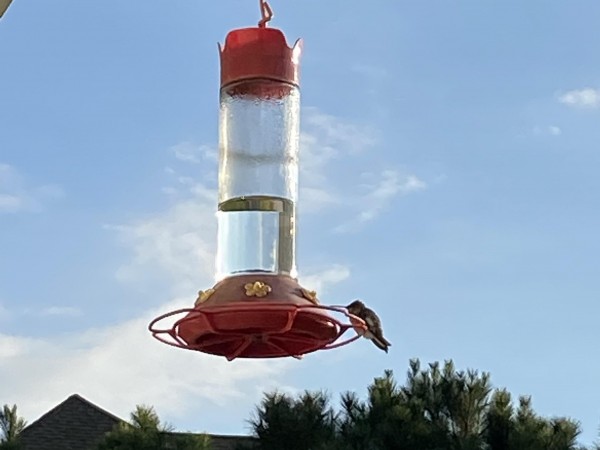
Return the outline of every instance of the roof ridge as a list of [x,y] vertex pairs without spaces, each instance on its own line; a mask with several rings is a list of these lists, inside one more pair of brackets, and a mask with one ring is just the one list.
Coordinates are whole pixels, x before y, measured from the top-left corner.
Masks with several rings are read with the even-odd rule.
[[246,439],[251,438],[255,438],[255,436],[248,434],[249,435],[239,434],[221,434],[205,433],[208,435],[212,437],[225,438],[242,438]]
[[69,400],[69,398],[76,398],[97,410],[98,411],[120,422],[123,422],[128,423],[127,421],[121,418],[107,410],[99,406],[83,397],[80,394],[76,393],[70,396],[70,397],[66,399]]
[[175,431],[171,430],[171,431],[167,430],[162,432],[165,434],[176,435],[205,435],[210,437],[221,438],[243,438],[245,439],[250,438],[255,437],[251,435],[235,434],[237,435],[223,434],[216,434],[208,432],[192,431]]
[[37,419],[24,428],[27,429],[34,426],[47,417],[57,412],[69,402],[69,401],[76,400],[83,403],[87,406],[91,407],[95,409],[103,414],[108,416],[120,422],[126,422],[126,421],[93,403],[77,393],[72,394],[60,403],[42,415]]

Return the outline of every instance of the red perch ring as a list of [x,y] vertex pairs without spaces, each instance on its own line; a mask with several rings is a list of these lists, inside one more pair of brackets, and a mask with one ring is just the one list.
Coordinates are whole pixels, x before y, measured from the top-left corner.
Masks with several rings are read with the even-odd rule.
[[[257,277],[244,275],[227,278],[219,283],[193,308],[184,308],[159,316],[150,323],[149,330],[157,340],[176,347],[225,357],[230,361],[236,358],[261,358],[296,357],[319,350],[336,348],[356,340],[367,327],[363,320],[347,312],[345,308],[320,305],[315,295],[303,289],[291,277],[271,275]],[[268,294],[250,295],[248,288],[257,284],[268,288]],[[357,335],[340,341],[341,337],[349,329],[356,329]],[[334,312],[349,319],[351,323],[344,323],[329,312]],[[170,318],[176,318],[169,327],[159,328],[160,324]],[[258,277],[263,281],[255,281]]]

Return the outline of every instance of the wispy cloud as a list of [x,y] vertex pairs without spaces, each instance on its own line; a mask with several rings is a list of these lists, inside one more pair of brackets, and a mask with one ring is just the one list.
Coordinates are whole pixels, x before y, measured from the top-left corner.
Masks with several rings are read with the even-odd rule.
[[365,77],[372,82],[380,82],[388,77],[389,77],[389,71],[382,67],[377,65],[360,63],[355,63],[357,64],[352,65],[351,70]]
[[555,125],[552,125],[548,126],[535,126],[532,131],[534,135],[539,136],[560,136],[562,133],[562,129],[559,127]]
[[[216,218],[217,192],[215,183],[207,183],[204,176],[202,180],[189,176],[184,176],[171,166],[165,172],[174,180],[175,186],[161,189],[173,200],[171,207],[159,214],[126,224],[116,225],[105,225],[107,229],[115,231],[123,244],[133,252],[132,258],[118,269],[117,277],[120,281],[135,284],[142,283],[144,279],[157,277],[166,278],[175,295],[193,292],[212,284],[216,249]],[[344,202],[343,196],[335,193],[334,187],[327,173],[331,168],[334,159],[348,153],[359,153],[375,142],[374,137],[366,129],[344,123],[335,118],[312,109],[307,116],[307,132],[303,133],[302,166],[304,182],[301,197],[303,211],[316,211],[327,205],[338,205]],[[309,288],[315,283],[319,285],[334,284],[349,275],[341,265],[319,270],[320,276],[308,274]],[[215,176],[217,167],[213,164],[211,170]],[[210,149],[208,145],[193,148]],[[183,147],[175,146],[170,149]]]
[[52,184],[36,186],[31,184],[16,168],[11,165],[4,163],[0,163],[0,213],[35,212],[41,211],[43,205],[46,201],[58,199],[63,197],[64,193],[61,187]]
[[381,96],[385,94],[389,89],[390,73],[387,69],[379,65],[363,63],[355,63],[350,68],[350,70],[361,77],[363,81],[362,93],[367,94],[373,99],[369,107],[373,111],[377,111],[377,114],[385,114],[387,110],[381,101]]
[[[306,107],[303,111],[302,123],[304,130],[304,138],[311,138],[308,143],[317,141],[327,149],[325,152],[319,154],[324,156],[326,160],[339,153],[349,153],[351,154],[364,151],[378,143],[379,139],[378,134],[376,129],[370,125],[353,123],[343,120],[335,116],[325,113],[314,107]],[[323,160],[318,158],[313,149],[307,150],[303,147],[302,151],[309,154],[302,154],[310,162]],[[339,146],[343,143],[343,147]]]
[[[286,372],[294,367],[295,361],[236,360],[230,363],[222,358],[174,349],[154,341],[147,331],[148,322],[158,315],[174,309],[192,306],[197,290],[212,286],[216,245],[216,200],[215,179],[186,175],[184,166],[166,170],[176,187],[168,192],[171,205],[164,210],[126,223],[106,225],[130,254],[116,271],[116,278],[132,286],[143,286],[158,279],[165,286],[173,286],[173,300],[160,306],[154,303],[141,314],[122,323],[100,326],[83,334],[37,338],[21,336],[0,335],[0,397],[6,401],[18,403],[24,415],[32,420],[75,391],[125,417],[136,403],[152,403],[170,421],[181,419],[192,414],[205,423],[211,423],[210,407],[218,406],[234,420],[241,424],[261,394],[258,387],[284,386]],[[358,157],[377,143],[375,130],[342,121],[313,109],[305,115],[302,152],[303,207],[313,211],[328,205],[347,205],[346,194],[337,183],[347,178],[342,168],[345,159]],[[366,177],[365,185],[354,187],[369,203],[359,222],[371,220],[386,207],[386,198],[421,188],[420,180],[388,170],[371,178]],[[301,268],[300,280],[304,285],[321,293],[350,276],[350,270],[343,263],[315,268]],[[176,146],[170,152],[183,163],[196,164],[207,154],[195,147]],[[41,311],[48,316],[79,314],[77,310],[58,305]],[[201,169],[216,172],[216,164],[207,164]]]
[[23,208],[24,202],[23,198],[15,195],[7,194],[0,194],[0,212],[4,211],[5,212],[15,212]]
[[[30,340],[23,338],[12,336],[0,334],[0,367],[2,367],[4,362],[8,362],[8,359],[15,357],[22,353],[27,344]],[[2,385],[0,385],[0,393],[2,393]]]
[[[251,380],[276,379],[288,362],[240,361],[229,363],[221,358],[174,349],[154,341],[149,335],[146,328],[150,318],[158,314],[160,310],[152,310],[137,318],[117,325],[100,328],[81,335],[70,335],[41,339],[0,335],[0,396],[7,401],[16,402],[24,415],[32,420],[70,395],[76,392],[101,403],[105,407],[123,417],[138,403],[150,403],[169,416],[181,418],[190,413],[208,418],[207,408],[196,409],[199,403],[231,409],[232,414],[244,415],[257,399],[258,393],[254,393]],[[181,301],[161,306],[160,312],[182,305]]]
[[559,102],[572,107],[585,108],[589,108],[591,109],[600,107],[600,89],[589,88],[568,91],[558,96]]
[[549,126],[547,129],[549,134],[553,135],[554,136],[558,136],[562,134],[562,131],[560,127],[556,126]]
[[308,107],[303,110],[301,142],[300,175],[300,190],[299,207],[302,214],[318,212],[324,209],[339,206],[343,203],[345,195],[341,192],[333,179],[342,176],[339,169],[343,166],[345,161],[355,157],[374,147],[378,141],[377,133],[374,129],[368,126],[348,122],[331,115],[326,114],[315,108]]
[[[284,375],[296,361],[237,360],[232,362],[210,355],[174,349],[152,339],[146,327],[152,318],[171,310],[192,306],[198,289],[205,289],[213,284],[216,228],[215,209],[217,192],[201,183],[185,180],[186,189],[178,193],[171,206],[150,216],[124,224],[107,226],[131,253],[131,257],[116,272],[119,279],[132,285],[142,285],[166,273],[168,277],[164,284],[175,286],[179,294],[169,302],[149,308],[137,317],[115,325],[100,326],[83,334],[34,338],[23,336],[0,335],[0,397],[9,402],[17,402],[24,416],[32,420],[76,391],[124,418],[137,403],[153,404],[169,421],[183,420],[193,414],[201,423],[211,423],[210,408],[217,407],[240,425],[262,394],[260,389],[285,385]],[[344,266],[333,265],[313,272],[304,277],[309,288],[321,290],[349,276]],[[43,311],[48,314],[68,314],[77,312],[68,308],[53,307]]]
[[[344,170],[348,169],[349,163],[363,157],[368,151],[372,151],[380,141],[377,130],[370,125],[348,121],[322,111],[313,107],[305,107],[302,111],[302,120],[300,168],[300,189],[299,208],[301,215],[310,214],[347,206],[347,199],[360,193],[350,191],[355,188],[343,186],[346,180],[360,176],[360,172],[344,174]],[[173,146],[169,150],[178,160],[185,163],[202,164],[202,177],[204,181],[216,182],[217,152],[214,146],[194,144],[186,141]],[[187,194],[200,185],[197,181],[197,172],[193,177],[183,176],[178,172],[183,168],[166,167],[165,171],[170,177],[172,184],[162,188],[162,192],[175,199]],[[211,199],[213,211],[217,200]],[[364,214],[370,214],[374,220],[373,211]],[[367,70],[362,66],[355,69]]]
[[76,307],[66,306],[51,306],[41,309],[38,313],[42,316],[52,316],[73,317],[77,317],[83,315],[82,309]]
[[326,290],[330,286],[335,285],[349,278],[351,273],[349,267],[339,264],[337,264],[332,266],[319,269],[320,270],[314,269],[304,273],[300,278],[303,285],[320,293]]
[[211,284],[214,267],[214,257],[216,249],[216,193],[208,189],[204,191],[198,186],[194,188],[195,193],[184,199],[178,200],[167,210],[153,217],[127,224],[106,227],[115,231],[123,245],[133,253],[132,259],[121,266],[117,272],[117,279],[132,284],[142,283],[149,277],[163,277],[172,286],[175,293],[192,292],[198,289],[200,284]]
[[42,317],[75,317],[82,316],[83,312],[80,308],[71,306],[62,306],[58,305],[39,308],[30,308],[20,309],[13,307],[9,310],[0,303],[0,320],[18,317],[29,317],[33,316]]
[[[385,169],[381,172],[371,186],[361,187],[349,181],[360,178],[360,160],[368,152],[375,152],[380,140],[377,129],[367,124],[348,121],[322,111],[313,107],[305,107],[302,111],[302,127],[301,138],[299,211],[302,215],[338,209],[343,222],[335,231],[355,231],[365,224],[376,219],[377,215],[384,210],[389,200],[394,196],[416,191],[425,187],[425,183],[413,175],[402,175],[397,171]],[[213,146],[193,144],[186,141],[173,146],[170,150],[178,160],[187,163],[199,164],[204,162],[202,178],[216,183],[217,152]],[[200,186],[195,177],[183,176],[174,167],[169,167],[165,169],[174,184],[161,188],[163,192],[173,198],[177,198]],[[356,66],[354,70],[367,72],[371,75],[385,76],[384,71],[364,66]],[[356,202],[349,202],[349,198],[361,198],[360,204],[365,208],[356,212]],[[216,201],[211,198],[213,211]],[[346,214],[354,217],[344,218]],[[206,228],[214,233],[214,229]]]
[[175,145],[169,149],[178,160],[197,164],[207,161],[217,161],[218,154],[214,148],[206,145],[196,145],[187,141]]
[[[146,277],[167,276],[176,294],[197,290],[200,284],[212,283],[216,245],[216,220],[215,215],[217,202],[216,177],[216,159],[213,164],[206,164],[203,168],[208,175],[203,177],[182,175],[179,171],[186,172],[185,168],[166,167],[165,172],[173,181],[174,185],[161,189],[171,198],[172,204],[169,209],[155,216],[127,224],[110,225],[106,228],[116,231],[122,243],[133,251],[133,258],[118,269],[117,276],[122,282],[139,283]],[[303,132],[301,138],[301,192],[300,205],[302,213],[318,211],[329,206],[342,206],[347,201],[345,193],[340,192],[332,178],[332,171],[338,177],[343,176],[336,168],[338,161],[362,154],[378,142],[376,131],[367,126],[350,123],[322,112],[315,108],[305,108],[303,119]],[[170,148],[170,152],[180,161],[196,164],[208,155],[217,155],[210,145],[194,145],[184,142]],[[384,195],[383,189],[390,189],[395,192],[402,188],[389,186],[388,176],[384,174],[374,191],[366,194],[371,201],[383,202],[378,198]],[[370,209],[382,209],[384,205],[369,205]]]
[[1,303],[0,304],[0,321],[6,320],[10,315],[10,314],[7,308]]
[[375,219],[382,211],[388,207],[393,198],[399,195],[404,195],[422,190],[427,187],[426,183],[413,175],[402,175],[397,171],[388,169],[383,171],[375,176],[369,173],[363,175],[366,177],[377,179],[371,183],[362,185],[366,192],[354,203],[362,206],[355,216],[346,222],[336,227],[334,231],[341,233],[356,231],[360,229],[363,225]]
[[[303,120],[303,132],[301,138],[301,169],[299,209],[301,214],[337,210],[343,222],[333,230],[337,232],[358,231],[362,226],[374,220],[389,205],[392,198],[421,190],[426,187],[426,183],[414,175],[401,173],[399,170],[385,169],[376,174],[361,174],[362,159],[367,152],[374,153],[380,141],[377,130],[369,126],[349,122],[322,112],[315,108],[305,108]],[[367,179],[368,183],[361,185],[353,180]]]

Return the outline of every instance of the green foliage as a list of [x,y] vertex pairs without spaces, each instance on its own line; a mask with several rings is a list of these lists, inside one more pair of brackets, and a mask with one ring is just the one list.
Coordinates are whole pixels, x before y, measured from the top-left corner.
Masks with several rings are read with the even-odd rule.
[[[257,409],[254,418],[249,421],[259,439],[259,450],[279,450],[283,448],[290,450],[326,450],[334,443],[336,423],[335,414],[329,403],[329,397],[323,392],[312,393],[307,391],[295,399],[286,394],[276,393],[266,394],[261,404]],[[281,442],[285,442],[284,448]]]
[[11,407],[5,404],[0,412],[0,450],[17,450],[21,448],[19,441],[19,436],[26,425],[26,421],[18,415],[16,404]]
[[161,424],[159,417],[152,407],[140,405],[131,415],[129,423],[121,423],[112,432],[108,433],[103,441],[98,444],[98,450],[161,450],[165,449],[182,450],[211,450],[209,436],[177,433],[172,433],[172,427],[166,424]]
[[487,425],[485,433],[487,442],[489,446],[489,450],[504,450],[509,449],[510,440],[515,431],[514,416],[514,409],[512,405],[512,401],[511,394],[504,389],[497,390],[493,393],[487,413],[486,421]]
[[392,371],[386,371],[368,387],[366,400],[360,400],[356,393],[348,392],[341,395],[341,408],[337,414],[329,404],[329,398],[323,393],[305,393],[297,398],[280,394],[266,394],[256,413],[256,417],[250,422],[259,443],[258,450],[274,450],[284,448],[292,450],[566,450],[577,450],[576,439],[580,432],[579,423],[565,418],[542,418],[534,413],[529,397],[521,397],[516,409],[510,393],[504,389],[493,390],[488,373],[456,370],[452,361],[429,364],[428,369],[422,369],[418,359],[410,361],[406,382],[401,387],[396,381]]
[[23,446],[18,440],[13,442],[4,441],[0,442],[0,450],[23,450]]
[[510,440],[509,450],[515,449],[526,448],[533,450],[569,450],[577,448],[576,439],[580,432],[579,423],[565,418],[558,418],[546,419],[538,416],[533,410],[530,397],[521,397],[519,400],[519,405],[514,422],[514,429]]

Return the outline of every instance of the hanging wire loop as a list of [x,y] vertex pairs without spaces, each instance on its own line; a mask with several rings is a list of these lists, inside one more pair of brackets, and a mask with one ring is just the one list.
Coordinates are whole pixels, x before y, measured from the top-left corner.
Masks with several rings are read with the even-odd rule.
[[268,22],[273,18],[273,12],[270,6],[267,2],[266,0],[260,0],[261,19],[258,23],[258,27],[260,28],[264,28],[266,27]]

